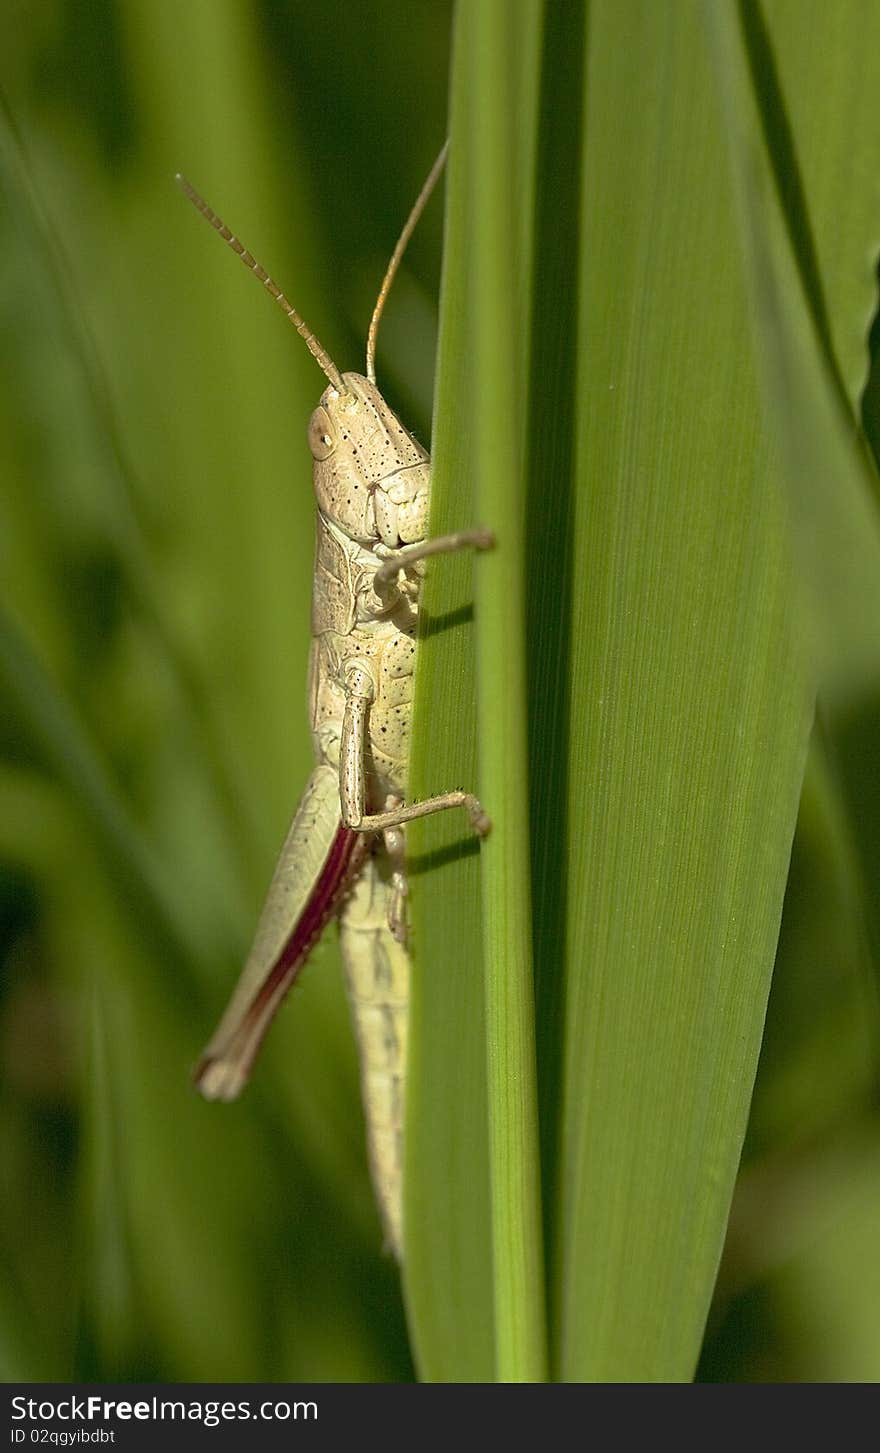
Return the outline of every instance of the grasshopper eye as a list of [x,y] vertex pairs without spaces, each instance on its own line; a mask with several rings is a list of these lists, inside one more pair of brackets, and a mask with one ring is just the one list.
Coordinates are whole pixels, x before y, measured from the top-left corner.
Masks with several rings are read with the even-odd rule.
[[324,408],[319,406],[311,416],[308,429],[308,444],[313,457],[317,460],[326,459],[336,449],[336,438],[334,429],[328,414]]

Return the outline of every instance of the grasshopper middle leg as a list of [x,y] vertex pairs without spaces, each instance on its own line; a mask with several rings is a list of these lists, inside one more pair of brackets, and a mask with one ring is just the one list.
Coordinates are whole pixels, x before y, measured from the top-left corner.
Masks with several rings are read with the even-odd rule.
[[437,812],[460,807],[466,809],[473,831],[484,837],[490,830],[491,822],[475,795],[460,790],[450,791],[414,804],[397,806],[378,814],[365,813],[366,791],[365,746],[367,737],[369,708],[375,693],[374,683],[368,670],[354,662],[347,679],[340,748],[340,799],[343,824],[355,831],[370,833],[383,832]]

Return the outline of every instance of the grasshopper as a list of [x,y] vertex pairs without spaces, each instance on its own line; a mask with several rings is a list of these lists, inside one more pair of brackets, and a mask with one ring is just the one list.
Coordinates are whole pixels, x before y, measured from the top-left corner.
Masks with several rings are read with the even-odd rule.
[[406,945],[405,826],[418,817],[463,807],[474,831],[483,837],[491,824],[475,795],[456,789],[414,804],[406,802],[414,667],[420,584],[430,555],[493,545],[491,533],[480,528],[427,540],[431,467],[429,456],[387,405],[375,383],[375,348],[378,323],[402,254],[445,162],[444,146],[406,222],[379,292],[367,337],[366,376],[340,370],[265,270],[184,178],[177,179],[187,197],[266,288],[296,328],[329,381],[309,422],[317,528],[308,695],[315,764],[280,854],[250,952],[231,1000],[195,1071],[195,1083],[208,1099],[232,1100],[242,1090],[268,1027],[330,919],[337,917],[353,1021],[359,1045],[369,1160],[387,1242],[399,1259],[402,1255],[402,1153],[410,963]]

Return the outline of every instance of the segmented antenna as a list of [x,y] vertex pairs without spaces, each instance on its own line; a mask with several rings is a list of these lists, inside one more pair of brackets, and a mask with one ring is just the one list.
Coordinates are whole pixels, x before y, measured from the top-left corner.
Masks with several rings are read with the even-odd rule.
[[369,381],[375,385],[375,351],[378,326],[389,291],[408,243],[446,161],[449,144],[447,140],[440,152],[419,194],[395,247],[379,292],[368,331],[366,353],[366,373]]
[[309,350],[333,386],[341,393],[347,392],[339,371],[330,356],[315,335],[265,270],[209,206],[184,176],[177,174],[176,181],[185,195],[244,263],[256,276],[285,314],[304,340]]

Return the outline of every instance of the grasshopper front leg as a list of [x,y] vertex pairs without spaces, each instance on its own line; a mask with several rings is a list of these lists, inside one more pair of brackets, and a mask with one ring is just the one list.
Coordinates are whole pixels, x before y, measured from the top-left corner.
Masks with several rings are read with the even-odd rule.
[[435,537],[401,549],[379,567],[374,576],[374,590],[381,599],[392,588],[400,572],[418,561],[440,553],[450,553],[467,548],[482,550],[494,548],[495,540],[493,533],[486,528],[478,528]]

